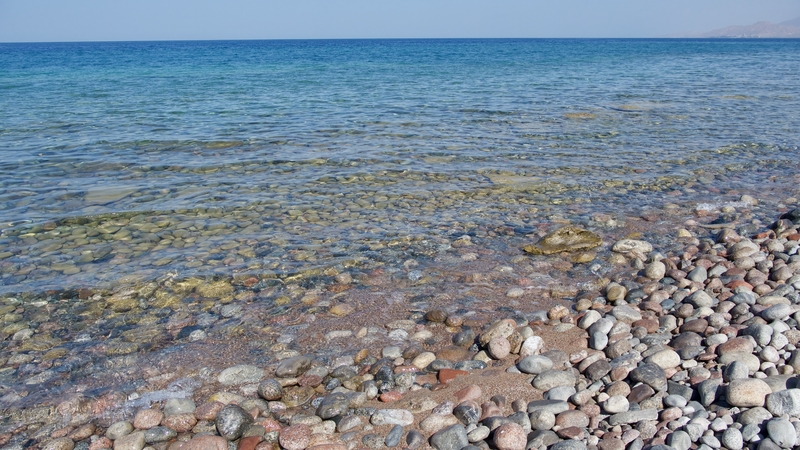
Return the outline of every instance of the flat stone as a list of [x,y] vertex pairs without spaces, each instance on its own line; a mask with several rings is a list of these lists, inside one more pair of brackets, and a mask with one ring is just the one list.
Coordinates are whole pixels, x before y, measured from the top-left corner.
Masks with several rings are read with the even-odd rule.
[[650,386],[656,391],[665,390],[667,387],[667,383],[666,374],[662,368],[655,364],[651,363],[643,364],[632,370],[629,375],[631,380],[644,383]]
[[766,407],[774,416],[778,417],[786,414],[793,417],[797,417],[800,416],[800,389],[795,388],[791,389],[787,389],[772,393],[766,396]]
[[234,385],[238,385],[252,383],[257,383],[264,377],[264,370],[252,365],[237,365],[223,370],[218,377],[218,381],[223,385],[229,386]]
[[528,403],[527,412],[531,414],[536,411],[541,410],[549,411],[555,415],[560,413],[569,409],[569,405],[566,401],[548,400],[536,400]]
[[168,416],[180,414],[194,413],[196,409],[196,404],[192,399],[188,398],[172,398],[167,400],[163,409],[164,416]]
[[642,319],[641,312],[634,308],[628,305],[621,305],[613,307],[610,314],[622,322],[631,323]]
[[604,358],[602,358],[589,365],[584,371],[584,375],[593,381],[598,381],[609,373],[612,369],[611,364]]
[[538,374],[553,369],[553,361],[544,356],[538,355],[523,357],[517,365],[518,368],[521,372],[529,374]]
[[524,246],[522,250],[535,255],[549,255],[564,252],[572,252],[592,249],[602,244],[602,239],[594,233],[574,226],[565,226],[554,231],[544,236],[538,243]]
[[663,369],[668,369],[676,367],[681,364],[681,359],[677,352],[673,350],[669,349],[664,349],[646,358],[645,361],[647,363],[651,363],[655,364]]
[[549,447],[548,450],[587,450],[586,444],[580,440],[571,440],[564,440],[556,443]]
[[609,414],[615,414],[624,412],[628,411],[629,407],[629,402],[627,398],[621,395],[616,395],[608,398],[602,405],[604,410]]
[[646,409],[642,410],[630,411],[612,415],[608,419],[608,423],[612,426],[623,424],[637,423],[644,420],[649,420],[654,421],[658,419],[658,410],[654,409]]
[[782,320],[790,316],[794,312],[792,306],[787,304],[776,304],[764,310],[760,313],[761,317],[768,321]]
[[207,435],[198,435],[181,445],[180,450],[228,450],[228,441],[219,436]]
[[258,386],[258,392],[259,396],[265,400],[272,401],[276,401],[281,399],[283,395],[283,389],[279,381],[269,378],[271,379],[266,379],[260,382]]
[[791,422],[784,418],[775,418],[767,422],[766,426],[766,430],[770,438],[777,445],[782,448],[793,448],[797,442],[797,431]]
[[410,411],[403,409],[378,409],[372,416],[370,420],[372,424],[377,426],[384,425],[393,425],[410,426],[414,421],[414,416]]
[[404,428],[399,425],[395,425],[390,431],[385,438],[384,443],[387,447],[393,447],[397,446],[400,442],[404,433]]
[[141,450],[146,446],[145,436],[144,432],[140,431],[123,436],[119,438],[114,441],[114,450]]
[[705,407],[710,406],[716,399],[718,390],[722,383],[722,379],[718,378],[711,378],[699,383],[697,390],[700,397],[700,403]]
[[548,370],[541,373],[535,377],[532,383],[533,387],[540,390],[545,391],[558,386],[574,386],[576,380],[573,372],[571,371]]
[[309,445],[311,438],[311,430],[309,426],[304,424],[298,424],[281,429],[279,436],[279,442],[282,448],[286,450],[304,450]]
[[635,252],[640,254],[645,255],[653,251],[653,245],[645,241],[640,240],[628,239],[623,239],[616,242],[612,247],[612,252],[622,253],[626,253]]
[[766,395],[768,395],[772,392],[768,384],[759,379],[753,378],[751,379],[742,379],[732,380],[729,384],[727,390],[727,402],[733,406],[746,407],[764,406]]
[[295,377],[303,373],[311,366],[312,360],[309,356],[297,356],[296,357],[288,358],[281,361],[276,368],[275,375],[280,378],[286,378]]
[[469,445],[469,442],[466,430],[463,425],[457,424],[443,429],[432,435],[430,439],[430,444],[434,449],[441,450],[459,450]]

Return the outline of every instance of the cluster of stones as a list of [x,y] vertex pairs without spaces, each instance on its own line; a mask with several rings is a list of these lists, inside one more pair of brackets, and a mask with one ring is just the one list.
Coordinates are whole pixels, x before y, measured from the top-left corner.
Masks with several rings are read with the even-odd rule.
[[[749,239],[725,228],[712,240],[699,241],[677,256],[663,256],[644,241],[623,240],[615,244],[614,251],[628,256],[641,270],[636,279],[608,283],[602,296],[580,295],[572,311],[562,306],[531,314],[530,322],[518,318],[496,321],[476,336],[467,326],[452,337],[455,345],[470,346],[475,356],[456,363],[418,347],[384,346],[379,359],[363,351],[326,366],[308,355],[282,359],[270,379],[262,368],[244,365],[230,367],[218,375],[218,383],[254,393],[252,398],[220,391],[199,406],[189,399],[170,399],[160,408],[139,410],[131,422],[117,422],[101,434],[99,429],[70,428],[43,444],[42,448],[143,449],[268,448],[334,450],[401,446],[412,449],[427,445],[440,450],[469,448],[526,449],[730,449],[788,449],[800,444],[800,388],[796,374],[800,372],[800,256],[799,209],[773,224],[772,230]],[[496,396],[482,403],[483,389],[474,384],[451,393],[443,403],[427,397],[407,408],[390,407],[410,390],[437,389],[456,377],[507,362],[509,372],[527,374],[529,382],[514,400]],[[534,331],[538,324],[548,324],[554,331],[585,330],[586,348],[571,354],[544,349],[544,340]],[[461,321],[438,309],[428,312],[425,319],[458,327]]]

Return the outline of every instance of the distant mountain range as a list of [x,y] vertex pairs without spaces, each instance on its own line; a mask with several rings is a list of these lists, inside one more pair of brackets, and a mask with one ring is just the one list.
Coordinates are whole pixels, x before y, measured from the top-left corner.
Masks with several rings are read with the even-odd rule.
[[765,21],[743,26],[731,26],[702,33],[692,33],[679,35],[672,37],[711,38],[800,38],[800,17],[777,24]]

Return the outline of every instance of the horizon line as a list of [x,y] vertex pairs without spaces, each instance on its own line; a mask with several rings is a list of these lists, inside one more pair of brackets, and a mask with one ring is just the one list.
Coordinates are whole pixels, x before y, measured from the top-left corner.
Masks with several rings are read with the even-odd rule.
[[267,41],[372,41],[381,40],[385,41],[436,40],[560,40],[754,40],[800,40],[800,37],[709,37],[675,36],[660,36],[658,37],[358,37],[336,38],[242,38],[200,39],[151,39],[129,40],[125,39],[115,40],[76,40],[54,41],[0,41],[0,44],[61,44],[84,43],[141,43],[194,42],[244,42]]

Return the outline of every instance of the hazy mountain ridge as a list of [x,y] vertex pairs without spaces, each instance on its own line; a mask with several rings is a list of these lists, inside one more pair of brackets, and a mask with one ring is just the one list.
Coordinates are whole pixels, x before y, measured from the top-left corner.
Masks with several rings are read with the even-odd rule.
[[758,22],[750,25],[738,26],[731,26],[702,33],[695,33],[685,34],[675,37],[712,38],[800,38],[800,17],[777,24],[765,21]]

